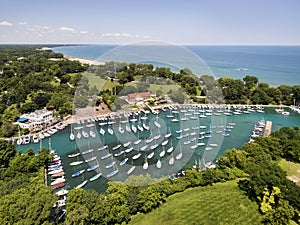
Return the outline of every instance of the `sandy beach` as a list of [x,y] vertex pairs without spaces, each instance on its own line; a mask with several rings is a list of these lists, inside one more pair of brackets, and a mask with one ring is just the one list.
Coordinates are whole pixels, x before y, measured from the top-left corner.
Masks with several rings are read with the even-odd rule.
[[83,64],[94,65],[103,65],[106,63],[104,62],[91,60],[80,58],[66,56],[65,58],[66,58],[72,61],[78,61]]

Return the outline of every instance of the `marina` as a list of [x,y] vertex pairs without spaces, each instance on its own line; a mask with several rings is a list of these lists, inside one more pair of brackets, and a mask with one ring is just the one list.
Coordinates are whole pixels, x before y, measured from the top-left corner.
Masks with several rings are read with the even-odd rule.
[[[156,110],[156,114],[148,113],[146,119],[143,112],[111,115],[107,117],[95,118],[95,126],[86,127],[87,121],[83,120],[51,135],[51,148],[55,150],[64,166],[63,170],[58,163],[51,165],[51,172],[56,171],[48,176],[63,178],[53,183],[52,187],[58,190],[62,187],[69,189],[80,186],[94,189],[98,191],[104,191],[107,186],[107,178],[114,180],[125,180],[128,176],[148,173],[154,177],[167,176],[173,172],[179,171],[186,165],[192,165],[196,161],[204,161],[203,166],[214,163],[217,157],[224,154],[224,150],[235,147],[240,148],[244,143],[252,140],[260,130],[275,130],[285,126],[300,126],[300,116],[298,112],[286,109],[290,114],[289,116],[278,114],[274,108],[264,108],[258,113],[254,107],[248,108],[244,107],[228,109],[220,106],[200,107],[193,105],[168,106],[163,110]],[[50,137],[46,137],[39,144],[31,142],[26,145],[21,145],[16,148],[24,151],[28,148],[38,149],[42,146],[49,148]],[[95,133],[95,137],[90,135],[85,138],[76,138],[77,130],[84,131],[89,134],[91,130]],[[257,124],[257,121],[272,121],[272,127],[265,123],[266,129],[256,126],[253,131],[253,124]],[[175,115],[179,119],[178,123],[173,123],[171,115]],[[209,112],[212,116],[200,117],[202,112]],[[70,134],[73,130],[76,140],[70,140]],[[187,112],[198,117],[196,119],[186,116]],[[150,129],[137,129],[145,126],[137,124],[144,124]],[[137,128],[136,132],[132,131],[132,124]],[[105,132],[102,136],[100,132],[102,128]],[[191,109],[200,113],[195,115]],[[239,114],[231,113],[239,110]],[[181,116],[188,119],[180,120]],[[49,184],[54,181],[49,178]],[[109,134],[108,129],[113,130]],[[98,171],[102,171],[100,176]]]

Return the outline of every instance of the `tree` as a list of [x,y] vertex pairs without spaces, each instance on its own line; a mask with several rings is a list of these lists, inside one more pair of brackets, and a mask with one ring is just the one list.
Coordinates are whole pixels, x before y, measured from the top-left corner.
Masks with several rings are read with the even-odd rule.
[[84,190],[80,188],[81,189],[72,189],[68,194],[67,210],[67,214],[66,223],[71,225],[74,224],[83,224],[88,220],[89,216],[89,210],[83,201],[84,192],[86,192]]
[[171,98],[173,102],[177,103],[182,104],[185,102],[185,97],[183,93],[182,94],[182,90],[180,91],[179,89],[177,92],[173,92],[170,97]]
[[129,209],[127,205],[128,186],[127,188],[127,186],[121,183],[117,182],[109,182],[109,186],[106,192],[107,192],[107,204],[110,209],[108,217],[110,222],[110,223],[114,224],[118,223],[119,224],[125,221],[125,222],[129,220]]
[[148,187],[148,188],[141,190],[137,197],[138,198],[138,202],[140,206],[140,210],[143,212],[148,212],[152,210],[154,208],[161,204],[161,202],[165,199],[165,195],[158,192],[152,187]]
[[245,86],[249,89],[253,87],[254,86],[256,86],[258,82],[258,78],[254,76],[251,76],[247,75],[247,76],[243,78],[244,83],[245,81]]
[[13,159],[16,154],[15,147],[15,145],[10,142],[2,140],[0,140],[0,168],[7,168],[11,159]]
[[32,184],[28,187],[17,190],[10,194],[0,197],[0,224],[35,224],[37,225],[42,224],[47,224],[48,222],[53,205],[57,198],[52,192],[51,188],[49,186],[48,188],[43,185]]
[[263,199],[261,200],[261,204],[260,209],[264,215],[264,217],[263,222],[267,224],[277,225],[284,224],[289,224],[290,220],[294,217],[294,212],[293,207],[290,206],[288,201],[282,199],[281,192],[279,188],[274,186],[270,194],[269,189],[265,188]]
[[89,216],[89,212],[86,206],[84,205],[80,205],[80,203],[77,207],[67,213],[66,224],[69,225],[84,225],[87,220],[88,222]]

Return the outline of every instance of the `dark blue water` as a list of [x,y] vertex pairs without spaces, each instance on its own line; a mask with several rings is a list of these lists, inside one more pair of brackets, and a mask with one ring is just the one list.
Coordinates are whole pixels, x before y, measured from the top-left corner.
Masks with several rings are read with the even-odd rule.
[[[115,58],[116,60],[140,62],[150,62],[157,66],[164,66],[169,65],[174,70],[185,67],[194,69],[199,62],[186,54],[194,54],[195,57],[199,57],[206,63],[213,73],[214,77],[222,77],[227,76],[236,79],[241,79],[247,75],[257,76],[261,82],[265,82],[273,86],[278,86],[283,84],[290,85],[300,85],[300,46],[149,46],[146,50],[140,47],[140,50],[135,46],[94,45],[86,45],[84,46],[67,46],[54,48],[53,50],[64,54],[64,55],[94,60],[99,59],[106,59],[102,56],[109,53],[111,61]],[[151,51],[161,55],[162,59],[151,61],[153,54]],[[112,54],[113,51],[119,52],[116,55]],[[149,55],[148,59],[145,55]],[[205,70],[201,70],[205,74]]]

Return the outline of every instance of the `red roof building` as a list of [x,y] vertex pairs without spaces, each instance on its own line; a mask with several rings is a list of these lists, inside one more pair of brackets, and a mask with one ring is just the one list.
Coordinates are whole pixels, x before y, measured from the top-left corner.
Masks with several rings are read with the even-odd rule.
[[128,102],[131,103],[135,103],[148,100],[151,99],[151,95],[150,92],[143,92],[139,93],[136,93],[128,94]]

